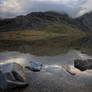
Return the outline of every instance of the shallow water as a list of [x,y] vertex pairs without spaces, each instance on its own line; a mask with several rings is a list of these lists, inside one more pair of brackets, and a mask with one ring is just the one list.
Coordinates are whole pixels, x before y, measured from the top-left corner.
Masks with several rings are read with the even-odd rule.
[[[22,66],[26,66],[29,62],[30,61],[38,61],[42,63],[43,64],[43,68],[40,72],[36,73],[31,71],[27,71],[30,81],[30,85],[26,88],[22,90],[19,91],[22,92],[91,92],[92,90],[92,73],[91,69],[89,72],[89,70],[82,72],[77,69],[73,67],[74,59],[83,59],[92,58],[92,57],[85,54],[83,54],[78,51],[74,50],[70,50],[68,53],[55,56],[35,56],[27,53],[27,54],[22,53],[18,52],[11,52],[5,51],[7,52],[1,52],[0,55],[0,64],[12,62],[16,62],[22,65]],[[19,92],[17,91],[15,90],[15,92]],[[73,72],[73,76],[72,74]]]

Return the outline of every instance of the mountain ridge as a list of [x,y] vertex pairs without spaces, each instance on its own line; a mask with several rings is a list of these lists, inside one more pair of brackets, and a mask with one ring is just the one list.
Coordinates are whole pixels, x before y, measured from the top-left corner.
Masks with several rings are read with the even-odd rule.
[[58,22],[59,24],[63,24],[71,26],[77,26],[73,24],[75,24],[74,19],[70,18],[68,15],[64,14],[62,14],[54,12],[33,12],[29,14],[28,14],[25,16],[17,16],[16,18],[8,19],[0,20],[0,31],[8,31],[17,30],[32,29],[37,29],[38,27],[38,29],[46,25],[44,24],[47,22]]
[[92,12],[88,13],[86,13],[86,14],[75,19],[77,22],[77,24],[81,29],[92,32]]
[[90,31],[91,33],[92,29],[92,21],[91,16],[92,18],[92,13],[88,13],[84,15],[74,19],[69,17],[67,14],[63,14],[55,12],[47,11],[49,12],[33,12],[24,16],[23,15],[21,16],[17,16],[16,18],[8,19],[0,20],[0,31],[7,31],[18,30],[31,29],[35,29],[39,28],[38,29],[44,26],[45,26],[45,22],[47,21],[52,22],[58,22],[59,24],[63,24],[71,26],[75,26],[79,28],[84,31]]

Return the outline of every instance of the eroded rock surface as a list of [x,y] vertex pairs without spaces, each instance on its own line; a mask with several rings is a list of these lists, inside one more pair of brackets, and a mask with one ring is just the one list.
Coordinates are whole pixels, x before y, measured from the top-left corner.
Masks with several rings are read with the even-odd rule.
[[77,59],[75,60],[74,61],[74,66],[82,71],[84,71],[88,69],[92,69],[92,59],[82,60]]
[[36,62],[33,61],[29,62],[29,65],[25,67],[28,68],[30,70],[35,71],[36,72],[41,70],[42,68],[42,64],[40,62]]
[[20,87],[28,85],[28,82],[27,77],[22,66],[16,63],[10,63],[6,64],[0,65],[0,89],[4,90],[11,89],[16,87]]

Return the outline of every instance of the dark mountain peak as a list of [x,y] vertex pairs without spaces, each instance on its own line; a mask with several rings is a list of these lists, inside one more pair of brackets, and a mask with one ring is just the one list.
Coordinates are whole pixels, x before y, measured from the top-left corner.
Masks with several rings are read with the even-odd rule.
[[88,13],[86,13],[86,14],[76,19],[77,20],[77,24],[84,30],[88,31],[92,31],[92,12]]
[[89,12],[85,14],[77,18],[87,17],[88,16],[92,16],[92,12]]
[[33,12],[29,14],[28,14],[25,16],[21,15],[23,16],[17,16],[16,18],[8,19],[0,20],[0,31],[8,31],[17,30],[34,29],[38,29],[43,27],[48,23],[56,23],[63,24],[74,27],[75,26],[82,29],[82,30],[87,31],[92,31],[92,12],[90,13],[88,13],[78,18],[74,19],[70,18],[67,14],[63,14],[56,12],[50,11],[46,11],[48,12]]
[[61,13],[53,11],[49,11],[45,12],[45,13],[54,15],[59,16],[69,17],[68,14],[64,13]]
[[27,15],[28,16],[36,16],[40,17],[48,15],[57,16],[64,16],[68,17],[68,15],[64,13],[61,13],[63,14],[56,12],[52,11],[49,11],[45,12],[33,12]]
[[9,19],[5,19],[0,21],[0,31],[16,30],[25,29],[32,29],[39,28],[43,27],[46,23],[47,22],[53,22],[51,23],[56,22],[66,24],[67,24],[71,25],[68,23],[68,19],[70,22],[70,19],[67,15],[58,13],[56,12],[52,12],[48,11],[50,12],[33,12],[25,16],[18,16],[15,18]]

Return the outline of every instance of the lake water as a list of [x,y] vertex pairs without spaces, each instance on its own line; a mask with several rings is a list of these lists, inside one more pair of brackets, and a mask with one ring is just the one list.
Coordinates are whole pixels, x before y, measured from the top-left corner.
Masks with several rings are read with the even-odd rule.
[[[28,87],[21,91],[19,92],[91,92],[92,90],[92,71],[90,70],[89,70],[82,72],[77,69],[73,67],[74,61],[74,59],[83,59],[92,58],[92,57],[75,50],[71,50],[65,54],[63,54],[55,56],[35,56],[28,53],[24,54],[25,53],[15,52],[16,51],[12,52],[7,51],[3,52],[0,53],[0,64],[12,62],[16,62],[22,65],[22,66],[26,66],[29,62],[30,61],[37,61],[41,62],[44,66],[44,67],[41,72],[35,73],[30,71],[26,71],[29,73],[30,85]],[[69,70],[76,75],[73,75],[67,71]]]

